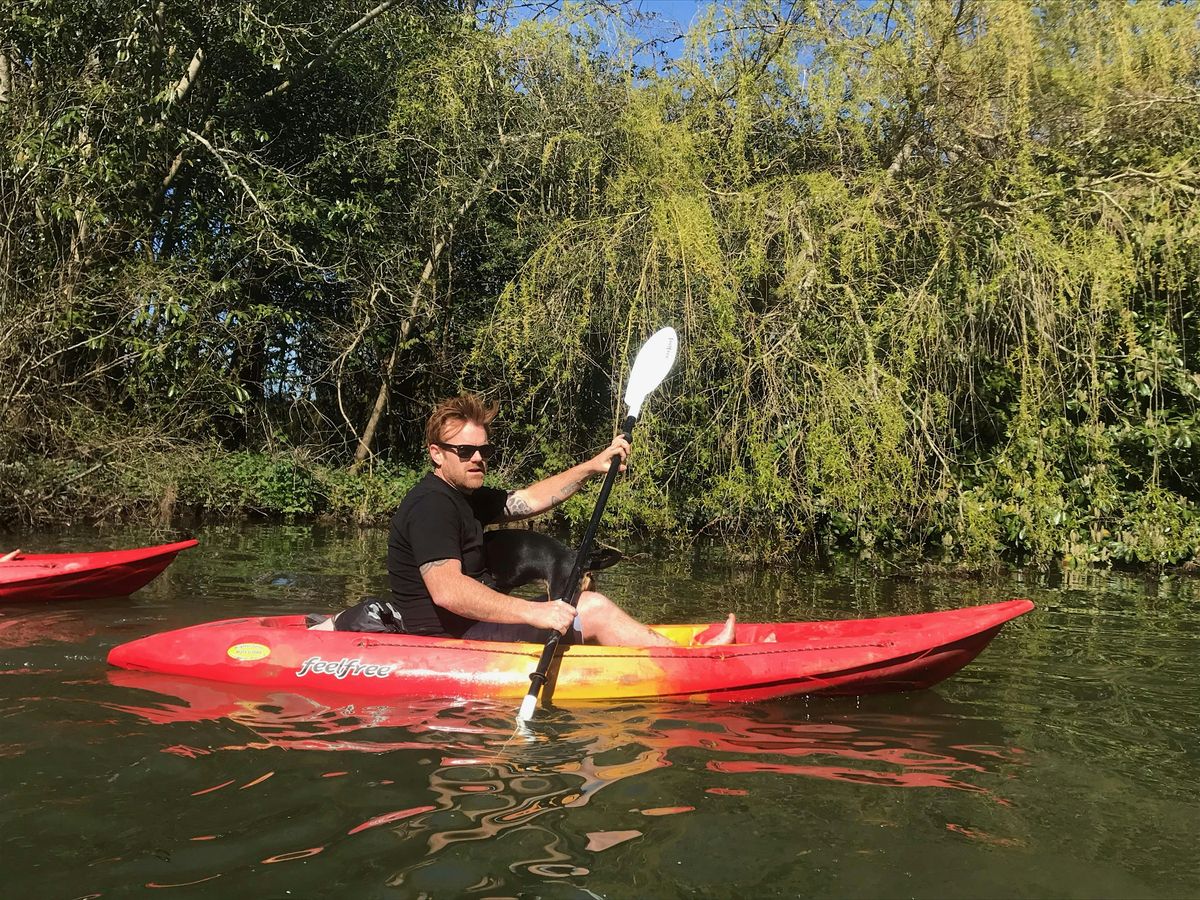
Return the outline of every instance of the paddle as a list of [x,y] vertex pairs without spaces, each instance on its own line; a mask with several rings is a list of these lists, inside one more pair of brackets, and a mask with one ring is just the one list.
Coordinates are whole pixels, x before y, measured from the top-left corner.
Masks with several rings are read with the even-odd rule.
[[[624,398],[629,413],[622,426],[622,433],[631,442],[633,429],[645,399],[665,378],[673,366],[677,354],[678,338],[673,328],[665,327],[653,334],[639,350],[631,370]],[[620,468],[620,456],[614,454],[582,541],[569,579],[570,593],[564,600],[574,606],[578,603],[582,586],[583,566],[590,553],[597,529],[614,482]],[[561,636],[555,631],[547,640],[536,669],[530,674],[531,686],[517,714],[517,722],[526,721],[532,717],[550,665],[555,655]]]

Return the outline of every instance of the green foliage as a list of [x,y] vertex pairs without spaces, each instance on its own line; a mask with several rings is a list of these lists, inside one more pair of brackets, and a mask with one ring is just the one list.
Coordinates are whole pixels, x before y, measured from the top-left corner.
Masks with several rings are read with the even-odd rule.
[[689,34],[689,53],[668,75],[632,90],[599,163],[603,191],[579,198],[587,212],[563,219],[504,292],[476,357],[525,404],[546,410],[556,432],[571,434],[592,385],[586,374],[596,356],[624,358],[639,337],[666,320],[683,332],[682,373],[646,440],[687,447],[665,467],[633,474],[671,487],[671,506],[691,529],[760,535],[764,528],[805,543],[810,535],[866,550],[930,542],[970,561],[997,558],[1180,562],[1200,550],[1187,527],[1194,503],[1194,340],[1197,155],[1195,7],[990,4],[810,5],[779,19],[770,4],[750,2],[733,9],[712,7]]
[[[294,2],[271,7],[32,4],[1,30],[0,206],[10,227],[0,239],[0,464],[41,486],[28,496],[0,484],[25,519],[55,518],[71,503],[95,512],[170,502],[219,511],[376,520],[408,476],[340,475],[362,437],[376,472],[411,461],[431,401],[465,387],[502,401],[506,480],[525,483],[595,452],[620,419],[621,374],[648,333],[669,322],[682,334],[678,368],[645,410],[629,474],[612,497],[611,527],[753,539],[773,554],[791,547],[852,547],[868,554],[928,549],[955,561],[1060,560],[1066,565],[1183,563],[1197,556],[1200,396],[1196,292],[1200,279],[1200,31],[1195,3],[821,1],[712,4],[693,23],[682,58],[641,70],[627,60],[638,41],[607,5],[571,5],[513,25],[502,2],[476,20],[451,3],[398,4],[352,34],[359,8]],[[144,456],[204,460],[170,478],[128,461]],[[591,511],[587,492],[560,511],[577,526]],[[123,471],[110,491],[93,479]]]
[[320,487],[326,510],[341,520],[346,520],[360,525],[379,524],[388,521],[403,497],[425,474],[421,471],[382,464],[373,469],[352,473],[337,468],[321,469]]
[[0,521],[0,527],[148,517],[163,521],[198,515],[223,518],[256,517],[287,521],[322,519],[366,526],[386,524],[400,500],[424,473],[406,468],[383,465],[353,474],[340,467],[325,466],[294,452],[273,454],[222,451],[214,447],[192,447],[177,453],[155,453],[127,459],[106,459],[90,465],[85,461],[36,459],[0,466],[0,496],[7,513]]

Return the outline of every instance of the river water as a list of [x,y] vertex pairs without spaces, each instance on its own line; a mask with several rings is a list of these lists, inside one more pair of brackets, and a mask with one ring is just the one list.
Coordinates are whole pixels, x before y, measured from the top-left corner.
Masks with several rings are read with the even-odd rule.
[[[602,897],[1200,897],[1200,584],[1192,579],[1056,573],[981,580],[891,577],[851,566],[780,573],[677,553],[636,555],[605,574],[603,589],[643,619],[662,622],[714,621],[730,609],[747,621],[865,617],[1029,597],[1038,609],[1009,624],[974,663],[936,688],[916,693],[725,706],[618,704],[541,710],[529,734],[514,736],[510,704],[425,702],[370,705],[109,670],[104,659],[113,645],[158,630],[238,615],[330,611],[384,589],[385,533],[305,527],[200,528],[200,544],[130,599],[0,606],[0,849],[0,883],[10,897],[233,897],[237,898]],[[18,536],[22,548],[42,552],[139,546],[179,536],[130,528]]]

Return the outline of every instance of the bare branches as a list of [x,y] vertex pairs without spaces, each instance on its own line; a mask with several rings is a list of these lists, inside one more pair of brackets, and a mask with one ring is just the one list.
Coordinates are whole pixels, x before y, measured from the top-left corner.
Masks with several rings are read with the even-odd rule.
[[366,27],[396,5],[397,0],[384,0],[343,31],[338,34],[323,51],[309,60],[297,71],[258,98],[259,103],[276,97],[295,86],[317,68],[334,55],[342,43]]
[[215,157],[230,180],[240,185],[245,193],[251,200],[256,208],[269,220],[273,220],[274,216],[262,203],[244,178],[233,171],[226,159],[227,154],[217,150],[206,138],[190,129],[185,129],[186,133],[194,140],[206,148]]

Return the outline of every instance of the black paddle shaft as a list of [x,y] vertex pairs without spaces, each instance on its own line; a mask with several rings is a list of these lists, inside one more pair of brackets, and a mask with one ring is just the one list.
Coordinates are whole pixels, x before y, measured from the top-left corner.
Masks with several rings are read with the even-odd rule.
[[[589,555],[610,493],[620,468],[620,454],[614,454],[596,502],[594,510],[578,550],[568,583],[570,587],[569,595],[561,599],[573,606],[577,605],[582,589],[583,568]],[[536,668],[529,676],[532,683],[528,693],[536,698],[546,680],[546,674],[555,655],[562,635],[553,631],[546,643]],[[623,422],[622,431],[627,441],[632,441],[632,433],[637,417],[631,415]]]

